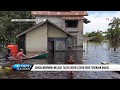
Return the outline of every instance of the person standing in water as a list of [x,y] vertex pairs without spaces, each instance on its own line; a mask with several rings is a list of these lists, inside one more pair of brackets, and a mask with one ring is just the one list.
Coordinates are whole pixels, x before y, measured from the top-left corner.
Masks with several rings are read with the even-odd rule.
[[[68,59],[68,64],[74,64],[74,60],[73,55],[71,55],[69,61]],[[70,78],[73,78],[73,71],[71,71],[69,72]]]

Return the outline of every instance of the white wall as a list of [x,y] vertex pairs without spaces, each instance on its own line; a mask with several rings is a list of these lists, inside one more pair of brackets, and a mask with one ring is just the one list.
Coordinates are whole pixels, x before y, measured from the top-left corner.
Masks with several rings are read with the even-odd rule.
[[47,26],[46,28],[47,24],[45,24],[31,31],[26,34],[26,52],[38,52],[47,50]]
[[[83,46],[83,40],[82,40],[83,39],[83,20],[79,20],[79,22],[78,22],[78,28],[79,28],[79,31],[78,30],[77,37],[80,39],[77,39],[77,44],[78,46]],[[80,40],[81,39],[81,40]]]
[[[62,18],[61,16],[36,16],[36,19],[45,20],[43,19],[48,19],[49,20],[60,27],[64,30],[64,28],[67,32],[72,31],[80,31],[77,33],[75,33],[75,36],[76,34],[78,38],[82,39],[83,37],[83,20],[82,19],[78,21],[78,28],[65,28],[65,22]],[[77,46],[82,46],[83,45],[83,41],[82,41],[78,39],[77,40]],[[74,35],[74,33],[70,33],[73,34]],[[40,22],[35,22],[38,23]]]
[[66,37],[67,37],[67,34],[60,30],[59,30],[53,26],[52,26],[48,24],[48,37],[53,38],[59,37],[57,38]]
[[[63,19],[61,18],[63,17],[57,16],[36,16],[36,19],[40,19],[42,21],[45,19],[47,19],[53,23],[57,25],[63,29],[65,28],[65,23]],[[36,24],[40,23],[38,22],[40,21],[36,22]]]

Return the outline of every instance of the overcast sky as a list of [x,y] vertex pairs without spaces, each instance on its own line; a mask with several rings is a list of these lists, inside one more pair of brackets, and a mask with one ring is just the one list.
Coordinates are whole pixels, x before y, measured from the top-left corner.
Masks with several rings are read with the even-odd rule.
[[100,30],[101,31],[106,31],[107,29],[108,27],[109,29],[108,24],[109,24],[111,19],[113,19],[113,17],[119,17],[120,19],[120,11],[86,11],[88,12],[88,16],[86,16],[84,17],[91,21],[89,24],[84,24],[84,33],[89,32]]

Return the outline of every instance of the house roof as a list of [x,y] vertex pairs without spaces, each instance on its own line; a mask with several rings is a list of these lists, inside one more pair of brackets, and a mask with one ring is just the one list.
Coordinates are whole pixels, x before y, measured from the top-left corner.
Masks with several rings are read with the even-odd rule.
[[46,23],[48,23],[52,25],[65,33],[70,36],[76,37],[74,36],[60,28],[60,27],[46,19],[44,21],[39,23],[40,24],[37,24],[26,30],[16,36],[16,38],[20,37],[20,36],[25,34],[30,31]]
[[53,15],[58,16],[88,16],[88,13],[85,11],[32,11],[31,14],[36,15],[44,15],[55,16]]

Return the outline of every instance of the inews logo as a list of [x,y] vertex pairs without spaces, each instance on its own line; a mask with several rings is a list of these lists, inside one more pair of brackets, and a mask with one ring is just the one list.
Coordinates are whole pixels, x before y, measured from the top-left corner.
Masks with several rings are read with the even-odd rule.
[[30,71],[33,66],[32,64],[15,64],[9,67],[0,66],[0,73],[3,73],[4,71],[4,73],[12,71]]

